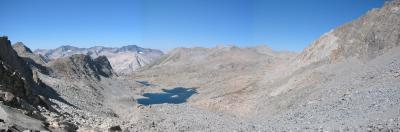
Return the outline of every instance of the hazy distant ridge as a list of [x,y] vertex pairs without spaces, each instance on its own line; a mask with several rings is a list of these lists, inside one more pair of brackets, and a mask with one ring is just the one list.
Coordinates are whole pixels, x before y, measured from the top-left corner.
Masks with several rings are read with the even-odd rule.
[[99,56],[106,56],[109,60],[112,66],[114,71],[119,74],[124,74],[131,73],[137,69],[146,65],[154,61],[159,58],[164,54],[162,51],[155,49],[144,48],[134,45],[130,45],[117,48],[98,46],[87,48],[80,48],[72,46],[67,45],[54,49],[39,49],[34,51],[34,53],[39,54],[45,57],[50,60],[54,60],[60,58],[67,57],[71,56],[75,54],[83,54],[91,56],[92,58],[96,58]]

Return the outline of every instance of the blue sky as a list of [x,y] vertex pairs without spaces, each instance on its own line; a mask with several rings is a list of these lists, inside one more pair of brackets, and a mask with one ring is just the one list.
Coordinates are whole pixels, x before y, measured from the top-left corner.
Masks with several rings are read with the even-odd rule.
[[369,10],[383,5],[385,0],[254,0],[0,0],[0,35],[7,35],[12,42],[22,41],[32,49],[43,48],[54,48],[64,45],[71,45],[81,47],[89,47],[98,45],[116,47],[130,44],[134,44],[144,47],[160,49],[166,51],[178,47],[191,47],[195,46],[210,47],[223,44],[228,45],[237,45],[243,47],[264,44],[276,50],[300,51],[324,33],[336,27],[359,17]]

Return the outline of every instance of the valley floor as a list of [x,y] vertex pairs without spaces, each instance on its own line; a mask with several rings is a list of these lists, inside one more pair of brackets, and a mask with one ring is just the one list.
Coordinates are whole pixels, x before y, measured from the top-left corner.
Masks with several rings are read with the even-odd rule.
[[[205,100],[214,100],[201,95],[205,91],[201,88],[193,89],[195,93],[186,98],[185,102],[171,103],[141,104],[137,101],[144,98],[145,93],[161,94],[167,91],[181,86],[163,85],[169,82],[145,82],[146,78],[139,78],[135,80],[125,77],[103,78],[98,82],[84,81],[71,83],[44,76],[40,76],[45,83],[53,87],[70,105],[53,99],[55,107],[60,113],[66,113],[62,117],[56,116],[48,119],[69,121],[80,127],[79,131],[96,130],[106,130],[114,125],[130,131],[296,131],[325,130],[332,131],[336,130],[345,131],[365,131],[373,130],[384,131],[389,130],[400,131],[400,83],[399,78],[400,54],[393,51],[367,63],[355,60],[349,60],[337,64],[302,70],[302,74],[291,74],[291,78],[286,81],[290,82],[296,80],[297,82],[288,87],[284,85],[278,85],[272,88],[264,87],[254,87],[251,93],[242,94],[242,96],[255,96],[258,100],[253,104],[243,104],[243,107],[249,106],[253,108],[251,113],[235,113],[229,110],[218,110],[196,103]],[[237,106],[241,107],[241,102],[231,102]],[[77,89],[70,93],[64,91],[68,89]],[[281,92],[272,94],[271,90],[278,90]],[[168,98],[170,99],[180,95],[179,93]],[[215,94],[224,95],[223,91]],[[319,80],[311,80],[317,76]],[[310,85],[303,85],[303,83],[310,83]],[[213,105],[227,105],[222,103]],[[226,95],[225,100],[231,95]]]

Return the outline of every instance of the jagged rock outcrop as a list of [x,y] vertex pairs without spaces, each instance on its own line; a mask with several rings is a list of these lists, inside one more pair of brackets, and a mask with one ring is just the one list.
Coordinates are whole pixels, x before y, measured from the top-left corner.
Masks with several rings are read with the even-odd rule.
[[368,60],[380,55],[386,51],[392,48],[400,45],[400,0],[394,0],[396,1],[387,2],[384,7],[378,9],[374,9],[370,11],[365,15],[353,21],[337,28],[325,34],[319,39],[317,40],[304,50],[299,56],[297,61],[303,65],[319,62],[333,62],[342,60],[349,57],[356,57],[364,60]]
[[130,45],[128,46],[124,46],[120,48],[114,48],[98,46],[89,48],[81,48],[70,46],[62,46],[58,48],[54,49],[46,50],[42,49],[34,51],[34,53],[39,54],[44,56],[50,60],[54,60],[58,58],[67,57],[71,56],[75,54],[83,54],[91,56],[92,58],[96,58],[100,56],[106,56],[108,59],[114,71],[118,74],[124,75],[125,74],[129,74],[138,69],[156,60],[164,54],[159,50],[144,48],[139,47],[135,45]]
[[23,80],[24,90],[25,88],[24,93],[20,93],[20,89],[18,93],[12,93],[19,96],[16,97],[19,97],[28,101],[32,104],[37,105],[37,104],[42,101],[34,101],[39,99],[37,95],[39,95],[45,90],[39,78],[34,74],[33,73],[39,71],[32,70],[30,66],[33,62],[26,61],[18,55],[18,53],[12,48],[11,43],[8,39],[8,37],[0,37],[0,59],[4,65],[3,66],[5,70],[5,71],[8,71],[3,73],[7,74],[9,72],[11,72],[13,76],[15,75]]
[[53,61],[49,63],[49,67],[54,71],[55,76],[60,76],[71,79],[80,79],[84,78],[89,79],[100,79],[100,76],[106,77],[110,77],[114,75],[112,68],[110,64],[105,56],[101,56],[95,59],[93,59],[88,55],[80,54],[76,54],[66,58],[60,58]]
[[48,63],[48,60],[44,57],[42,55],[36,54],[33,53],[30,48],[26,47],[22,42],[18,42],[12,45],[13,49],[17,52],[18,56],[22,58],[34,71],[38,71],[45,74],[49,74],[50,71],[49,70],[45,65]]

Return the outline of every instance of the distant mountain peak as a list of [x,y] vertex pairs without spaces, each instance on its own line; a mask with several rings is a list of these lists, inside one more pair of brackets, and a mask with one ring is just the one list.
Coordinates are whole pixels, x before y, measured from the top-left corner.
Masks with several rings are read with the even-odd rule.
[[68,49],[79,48],[74,46],[68,45],[63,45],[58,48],[63,48]]
[[143,53],[145,50],[150,51],[151,51],[151,50],[139,47],[140,46],[134,45],[126,45],[128,46],[124,46],[120,48],[118,48],[118,52],[132,52]]
[[29,53],[33,53],[31,49],[27,47],[24,43],[20,42],[15,42],[17,43],[13,44],[13,48],[16,49],[18,49]]

